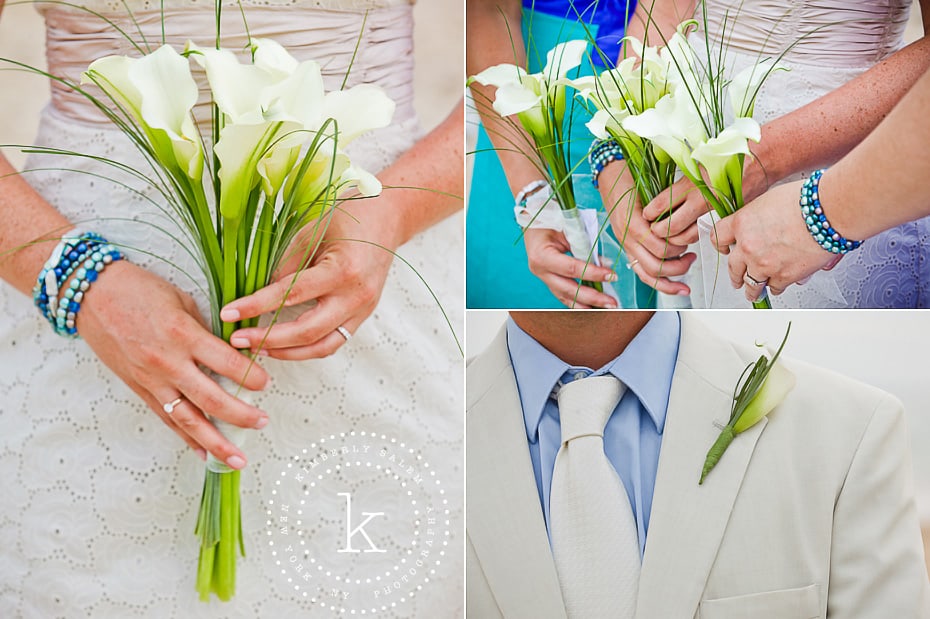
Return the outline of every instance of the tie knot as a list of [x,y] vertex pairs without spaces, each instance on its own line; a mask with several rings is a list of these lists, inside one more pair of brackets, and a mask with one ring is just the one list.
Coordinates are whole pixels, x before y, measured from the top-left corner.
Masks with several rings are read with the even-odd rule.
[[565,443],[579,437],[591,435],[602,437],[607,422],[623,395],[625,387],[621,381],[610,375],[583,378],[566,384],[559,390],[558,399],[562,442]]

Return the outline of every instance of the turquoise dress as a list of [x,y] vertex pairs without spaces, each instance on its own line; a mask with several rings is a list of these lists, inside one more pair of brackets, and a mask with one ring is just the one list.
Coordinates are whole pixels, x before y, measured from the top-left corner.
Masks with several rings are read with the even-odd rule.
[[[514,200],[500,162],[484,129],[479,128],[467,213],[466,304],[470,308],[565,308],[542,282],[529,271],[521,231],[514,218]],[[527,48],[528,68],[531,73],[541,71],[545,64],[546,52],[559,42],[594,37],[607,57],[617,57],[626,19],[635,9],[635,2],[612,0],[573,3],[569,0],[524,0],[523,35]],[[586,155],[593,138],[585,125],[590,116],[578,102],[570,106],[570,131],[566,131],[572,162],[582,162],[576,169],[577,174],[590,175]],[[581,208],[600,208],[600,196],[588,180],[575,183],[576,198]],[[633,287],[635,278],[629,279],[630,270],[620,269],[618,274],[628,279],[619,291],[623,307],[635,305]],[[568,76],[574,77],[604,70],[603,66],[592,67],[587,58],[580,67]],[[588,23],[578,23],[578,14]],[[639,294],[643,299],[655,295]]]

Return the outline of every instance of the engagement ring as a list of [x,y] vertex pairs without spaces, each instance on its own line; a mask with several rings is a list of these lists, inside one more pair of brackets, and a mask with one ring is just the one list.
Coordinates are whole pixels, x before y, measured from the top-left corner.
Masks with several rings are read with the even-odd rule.
[[174,400],[163,405],[163,409],[165,413],[169,415],[173,413],[175,407],[183,400],[180,396]]

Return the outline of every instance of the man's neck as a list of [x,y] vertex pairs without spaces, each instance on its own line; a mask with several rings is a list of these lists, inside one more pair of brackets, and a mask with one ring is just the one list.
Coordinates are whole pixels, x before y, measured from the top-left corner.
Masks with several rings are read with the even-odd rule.
[[510,312],[511,317],[517,325],[558,358],[571,365],[598,369],[619,355],[634,338],[651,318],[654,312],[625,311],[621,312],[599,311],[567,311],[518,311]]

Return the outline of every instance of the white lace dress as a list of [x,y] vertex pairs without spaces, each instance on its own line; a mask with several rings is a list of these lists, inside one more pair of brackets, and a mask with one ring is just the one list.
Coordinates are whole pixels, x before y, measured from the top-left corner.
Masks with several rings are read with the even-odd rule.
[[[727,68],[731,76],[760,58],[775,57],[797,42],[781,61],[791,71],[774,73],[761,89],[753,115],[761,124],[790,112],[845,84],[900,48],[911,4],[911,0],[854,0],[794,0],[787,2],[772,0],[715,0],[707,2],[707,29],[713,46],[725,38]],[[774,307],[797,308],[845,308],[930,307],[930,218],[894,228],[867,241],[862,248],[846,255],[832,271],[818,271],[807,285],[789,287],[782,295],[772,298]],[[694,307],[749,307],[742,292],[731,289],[724,259],[713,249],[706,234],[702,240],[698,261],[689,281],[696,292]],[[700,57],[704,53],[703,34],[691,36]],[[695,19],[702,20],[700,6]],[[703,229],[710,230],[705,216]]]
[[[193,534],[203,479],[203,463],[96,358],[85,342],[57,338],[27,298],[3,283],[0,291],[0,617],[328,617],[332,616],[453,617],[462,616],[462,358],[439,308],[414,271],[396,260],[377,310],[333,358],[304,362],[262,361],[275,381],[258,402],[272,417],[268,428],[251,433],[244,448],[251,462],[242,475],[242,515],[247,556],[240,560],[234,601],[200,603],[194,589],[198,539]],[[412,107],[412,17],[409,3],[344,0],[263,1],[245,4],[252,35],[274,37],[299,57],[320,60],[330,89],[340,87],[367,10],[366,30],[348,82],[379,82],[399,104],[393,125],[353,144],[350,154],[369,170],[382,169],[422,134]],[[146,250],[196,273],[181,248],[144,222],[158,221],[157,211],[136,195],[91,175],[37,171],[26,178],[72,221],[132,247],[127,256],[199,297],[195,284]],[[455,216],[415,238],[398,251],[433,288],[461,337],[462,221]],[[54,88],[52,103],[43,113],[37,142],[138,163],[123,135],[97,120],[78,99]],[[50,70],[75,75],[97,56],[131,51],[112,29],[91,16],[55,6],[46,11]],[[213,38],[212,2],[188,0],[166,6],[168,40],[181,47],[188,37],[208,46]],[[151,42],[160,40],[159,1],[130,2],[140,27]],[[26,167],[66,167],[108,174],[112,171],[75,158],[33,156]],[[241,16],[232,5],[224,11],[225,46],[243,45]],[[120,0],[103,0],[95,6],[136,36]]]

